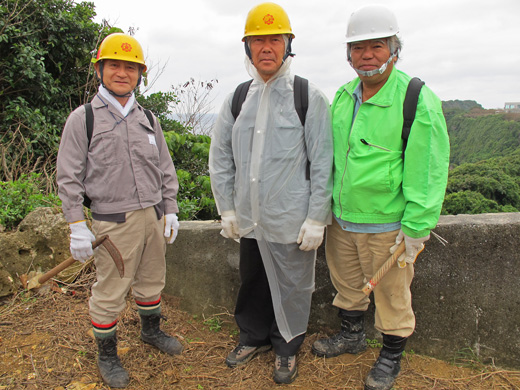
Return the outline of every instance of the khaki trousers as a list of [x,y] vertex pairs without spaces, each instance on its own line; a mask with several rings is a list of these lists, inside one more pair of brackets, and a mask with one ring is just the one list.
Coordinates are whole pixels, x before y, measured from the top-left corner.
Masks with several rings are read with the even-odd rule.
[[158,220],[154,207],[147,208],[126,213],[126,222],[120,223],[93,220],[92,228],[93,232],[96,237],[107,234],[121,253],[124,260],[125,271],[124,278],[121,279],[114,262],[105,248],[101,246],[96,249],[94,260],[97,279],[92,288],[89,304],[92,321],[97,324],[110,324],[117,320],[120,313],[125,307],[125,299],[130,289],[135,299],[142,302],[153,302],[159,300],[165,284],[165,255],[166,245],[164,237],[164,217]]
[[[382,233],[356,233],[344,231],[337,221],[333,220],[332,225],[327,227],[326,242],[326,257],[333,285],[337,291],[332,305],[347,310],[366,311],[370,302],[369,298],[361,290],[390,255],[389,249],[394,243],[399,230]],[[414,266],[409,264],[403,270],[396,265],[392,267],[373,291],[375,303],[375,328],[382,333],[403,337],[411,336],[415,327],[415,318],[412,308],[410,287],[414,274]]]

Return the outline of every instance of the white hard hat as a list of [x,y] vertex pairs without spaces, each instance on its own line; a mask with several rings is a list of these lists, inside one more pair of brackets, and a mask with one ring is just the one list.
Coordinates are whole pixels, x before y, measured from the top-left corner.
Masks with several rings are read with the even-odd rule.
[[371,4],[362,7],[353,12],[350,17],[347,28],[346,41],[348,43],[387,37],[393,36],[397,34],[399,30],[397,19],[392,11],[383,5],[375,4]]

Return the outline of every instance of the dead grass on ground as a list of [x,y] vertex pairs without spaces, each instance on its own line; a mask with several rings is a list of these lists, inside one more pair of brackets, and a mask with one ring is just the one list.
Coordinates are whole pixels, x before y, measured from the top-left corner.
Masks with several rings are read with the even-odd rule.
[[[0,309],[0,390],[28,389],[77,390],[110,389],[101,382],[96,365],[97,349],[91,333],[88,311],[88,297],[94,274],[86,272],[72,285],[48,284],[38,292],[22,292],[4,301]],[[164,296],[163,301],[163,312],[169,320],[162,325],[164,330],[179,338],[185,347],[181,356],[169,356],[140,341],[140,321],[135,304],[130,297],[118,325],[119,352],[123,364],[132,378],[128,389],[138,390],[185,389],[203,390],[214,389],[246,390],[282,388],[272,382],[274,355],[272,351],[260,355],[244,367],[229,369],[224,363],[226,355],[236,345],[238,333],[231,314],[225,313],[209,318],[195,317],[179,310],[178,298]],[[472,368],[460,367],[435,359],[408,353],[403,360],[402,371],[393,389],[483,390],[488,389],[520,389],[520,372],[504,370],[471,362]],[[370,348],[364,353],[356,356],[348,355],[330,359],[317,358],[310,351],[311,342],[324,335],[310,334],[307,338],[298,356],[299,376],[293,384],[284,386],[288,388],[308,390],[363,389],[363,381],[379,352],[379,348]]]

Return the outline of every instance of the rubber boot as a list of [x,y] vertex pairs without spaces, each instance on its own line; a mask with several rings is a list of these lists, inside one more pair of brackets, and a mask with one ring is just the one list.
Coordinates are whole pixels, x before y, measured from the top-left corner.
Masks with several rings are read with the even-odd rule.
[[129,382],[129,376],[127,372],[123,367],[117,354],[117,338],[115,334],[113,336],[106,338],[96,338],[99,352],[98,361],[98,367],[103,381],[109,386],[113,388],[125,388]]
[[400,371],[400,364],[403,352],[408,338],[383,334],[383,347],[378,358],[369,373],[365,382],[364,390],[390,390],[392,387]]
[[175,338],[163,332],[160,328],[160,320],[165,317],[159,314],[154,314],[150,315],[141,315],[141,323],[142,327],[141,334],[141,338],[143,341],[156,347],[161,351],[170,355],[176,355],[181,354],[183,347],[181,343]]
[[364,311],[348,311],[340,309],[338,316],[342,319],[340,332],[330,338],[326,338],[315,341],[312,347],[312,352],[318,356],[328,358],[338,356],[345,353],[356,354],[365,351],[367,347],[365,330],[364,329]]

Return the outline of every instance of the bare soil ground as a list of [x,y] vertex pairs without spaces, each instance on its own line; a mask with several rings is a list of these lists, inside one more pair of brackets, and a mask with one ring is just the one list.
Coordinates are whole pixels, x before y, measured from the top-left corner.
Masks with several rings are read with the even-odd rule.
[[[96,365],[97,349],[91,333],[88,312],[88,296],[94,274],[85,272],[74,284],[68,286],[51,284],[38,292],[24,291],[3,301],[0,307],[0,390],[28,389],[77,390],[108,389],[101,381]],[[272,381],[274,353],[270,351],[257,357],[244,367],[229,369],[224,362],[227,353],[236,345],[238,332],[230,314],[226,313],[210,318],[197,318],[179,310],[178,299],[171,297],[163,297],[163,312],[169,320],[163,324],[163,329],[181,340],[185,347],[183,355],[173,357],[165,355],[140,341],[139,317],[134,303],[130,298],[118,326],[119,352],[123,364],[130,374],[131,380],[128,388],[133,390],[188,389],[200,390],[217,389],[245,390],[283,388]],[[520,389],[520,371],[510,371],[480,364],[477,360],[469,359],[460,360],[458,365],[415,354],[409,351],[404,358],[401,373],[393,389]],[[310,351],[310,345],[320,334],[309,334],[298,357],[300,375],[292,385],[283,385],[287,388],[308,390],[363,389],[363,381],[379,352],[376,346],[357,356],[347,355],[331,359],[317,358]]]

